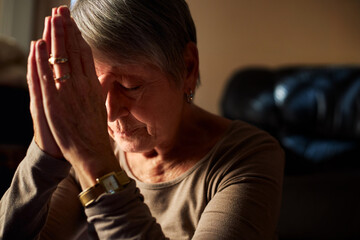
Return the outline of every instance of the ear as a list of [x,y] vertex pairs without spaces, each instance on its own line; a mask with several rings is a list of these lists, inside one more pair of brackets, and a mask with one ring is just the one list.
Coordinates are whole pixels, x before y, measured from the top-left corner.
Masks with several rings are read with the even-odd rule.
[[196,44],[192,42],[189,42],[186,46],[184,52],[184,59],[186,70],[184,82],[184,90],[187,94],[191,89],[194,93],[196,87],[199,76],[199,61],[198,50]]

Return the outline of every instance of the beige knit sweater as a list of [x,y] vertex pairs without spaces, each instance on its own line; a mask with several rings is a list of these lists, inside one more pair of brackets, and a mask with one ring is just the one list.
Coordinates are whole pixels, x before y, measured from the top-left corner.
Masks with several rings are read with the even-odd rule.
[[81,189],[72,171],[68,174],[71,166],[65,161],[51,158],[41,151],[34,142],[30,145],[28,153],[15,174],[12,185],[3,197],[0,206],[0,239],[31,239],[41,236],[42,239],[192,239],[260,239],[275,239],[277,221],[280,209],[284,159],[284,155],[276,140],[266,133],[240,121],[234,121],[223,137],[202,160],[181,176],[169,182],[154,184],[143,183],[134,178],[126,163],[123,152],[119,153],[120,166],[134,179],[122,192],[114,194],[104,194],[84,211],[77,197]]

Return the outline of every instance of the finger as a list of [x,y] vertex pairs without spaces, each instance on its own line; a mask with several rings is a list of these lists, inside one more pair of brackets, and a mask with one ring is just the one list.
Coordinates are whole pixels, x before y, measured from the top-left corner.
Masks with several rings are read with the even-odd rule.
[[35,46],[36,42],[32,40],[31,44],[27,68],[27,80],[29,89],[30,101],[30,110],[34,128],[34,137],[36,142],[42,150],[43,148],[43,143],[40,130],[41,129],[40,125],[47,125],[43,107],[41,91],[38,75],[35,56]]
[[38,75],[39,80],[42,94],[43,102],[50,103],[53,98],[57,96],[57,91],[53,77],[53,74],[48,62],[48,54],[46,44],[44,40],[40,40],[36,42],[35,47],[36,63]]
[[44,41],[45,41],[47,45],[47,50],[49,54],[51,51],[51,17],[49,16],[48,15],[45,19],[44,30],[43,35],[42,37]]
[[83,70],[86,76],[90,77],[91,76],[96,76],[96,74],[93,56],[92,51],[89,45],[84,39],[81,34],[81,33],[73,19],[70,20],[74,23],[73,24],[75,33],[77,41],[78,41],[81,52],[81,60],[83,68]]
[[[28,72],[27,77],[29,89],[30,97],[30,105],[31,115],[33,120],[34,132],[34,137],[35,141],[40,148],[41,149],[52,156],[58,158],[62,158],[62,154],[59,148],[54,139],[49,127],[45,114],[42,95],[41,86],[37,67],[38,65],[36,59],[36,46],[37,42],[33,41],[31,44],[30,52],[28,62]],[[45,46],[46,53],[43,55],[47,56],[48,53]],[[45,64],[48,64],[45,56]]]
[[[68,58],[65,44],[65,40],[64,38],[65,36],[64,29],[61,15],[56,15],[52,17],[51,26],[51,45],[52,49],[51,50],[53,57],[58,58]],[[70,70],[69,67],[68,62],[64,62],[66,63],[62,63],[54,64],[53,66],[56,78],[59,78],[68,74],[70,74]]]
[[[76,74],[74,72],[76,69],[77,71],[82,70],[81,59],[81,53],[79,45],[74,28],[74,24],[71,20],[70,13],[69,9],[65,6],[62,6],[58,8],[58,13],[62,16],[63,24],[64,24],[65,40],[66,49],[69,59],[69,65],[72,70],[73,68],[72,74]],[[83,73],[82,71],[81,74]]]
[[55,7],[53,8],[52,9],[52,16],[54,16],[58,14],[58,9],[59,8]]
[[40,148],[44,150],[44,146],[41,135],[41,126],[43,127],[47,126],[46,118],[45,117],[42,99],[41,89],[39,81],[37,69],[35,48],[36,42],[32,40],[31,45],[30,52],[28,60],[28,69],[27,78],[29,90],[30,100],[30,108],[31,116],[33,120],[34,132],[34,137],[36,142],[40,147]]
[[42,109],[42,102],[41,91],[39,83],[35,57],[35,41],[32,41],[31,44],[27,67],[27,80],[29,89],[30,99],[30,107],[32,114],[36,115],[38,115],[34,113],[41,109]]

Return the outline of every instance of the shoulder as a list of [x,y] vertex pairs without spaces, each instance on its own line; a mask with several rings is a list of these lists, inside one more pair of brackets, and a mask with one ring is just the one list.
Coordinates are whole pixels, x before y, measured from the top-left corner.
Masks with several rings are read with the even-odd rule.
[[232,150],[233,153],[244,154],[245,152],[252,151],[258,152],[265,151],[270,148],[274,152],[283,152],[277,140],[268,133],[254,126],[242,121],[237,120],[230,123],[228,128],[223,135],[216,145],[217,151],[227,151]]
[[[208,156],[207,174],[208,184],[222,188],[228,185],[242,182],[246,179],[267,178],[277,181],[281,181],[283,173],[284,163],[284,153],[277,140],[269,134],[247,123],[240,121],[233,121],[221,139],[214,147]],[[215,192],[222,189],[215,190],[211,187]]]
[[214,149],[221,150],[221,149],[226,150],[230,148],[233,149],[243,150],[247,147],[258,147],[263,146],[268,144],[273,145],[273,149],[276,150],[276,149],[281,150],[280,146],[278,143],[278,141],[266,132],[246,122],[239,120],[231,120],[203,111],[202,112],[202,121],[196,125],[201,125],[202,127],[207,133],[206,135],[208,140],[209,145]]
[[280,207],[283,175],[284,155],[279,143],[268,133],[242,121],[234,121],[211,152],[207,164],[205,182],[204,187],[206,195],[207,206],[203,213],[202,218],[206,219],[210,219],[214,212],[227,213],[216,217],[221,222],[230,222],[221,229],[226,229],[223,234],[229,234],[229,229],[237,229],[241,226],[241,233],[234,230],[237,234],[244,234],[247,236],[258,236],[255,238],[267,239],[272,235],[276,226],[277,218]]

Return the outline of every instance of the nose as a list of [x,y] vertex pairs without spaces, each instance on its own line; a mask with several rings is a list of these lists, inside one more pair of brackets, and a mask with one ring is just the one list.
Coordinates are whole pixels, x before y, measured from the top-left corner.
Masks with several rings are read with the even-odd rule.
[[106,101],[106,105],[108,116],[108,122],[112,122],[119,118],[128,116],[130,113],[129,109],[130,105],[129,100],[123,93],[114,87],[113,87],[108,91]]
[[116,80],[117,80],[117,75],[105,73],[98,77],[102,88],[104,99],[106,99],[106,106],[108,118],[108,122],[113,122],[119,118],[127,116],[130,114],[130,110],[131,102],[124,93]]

